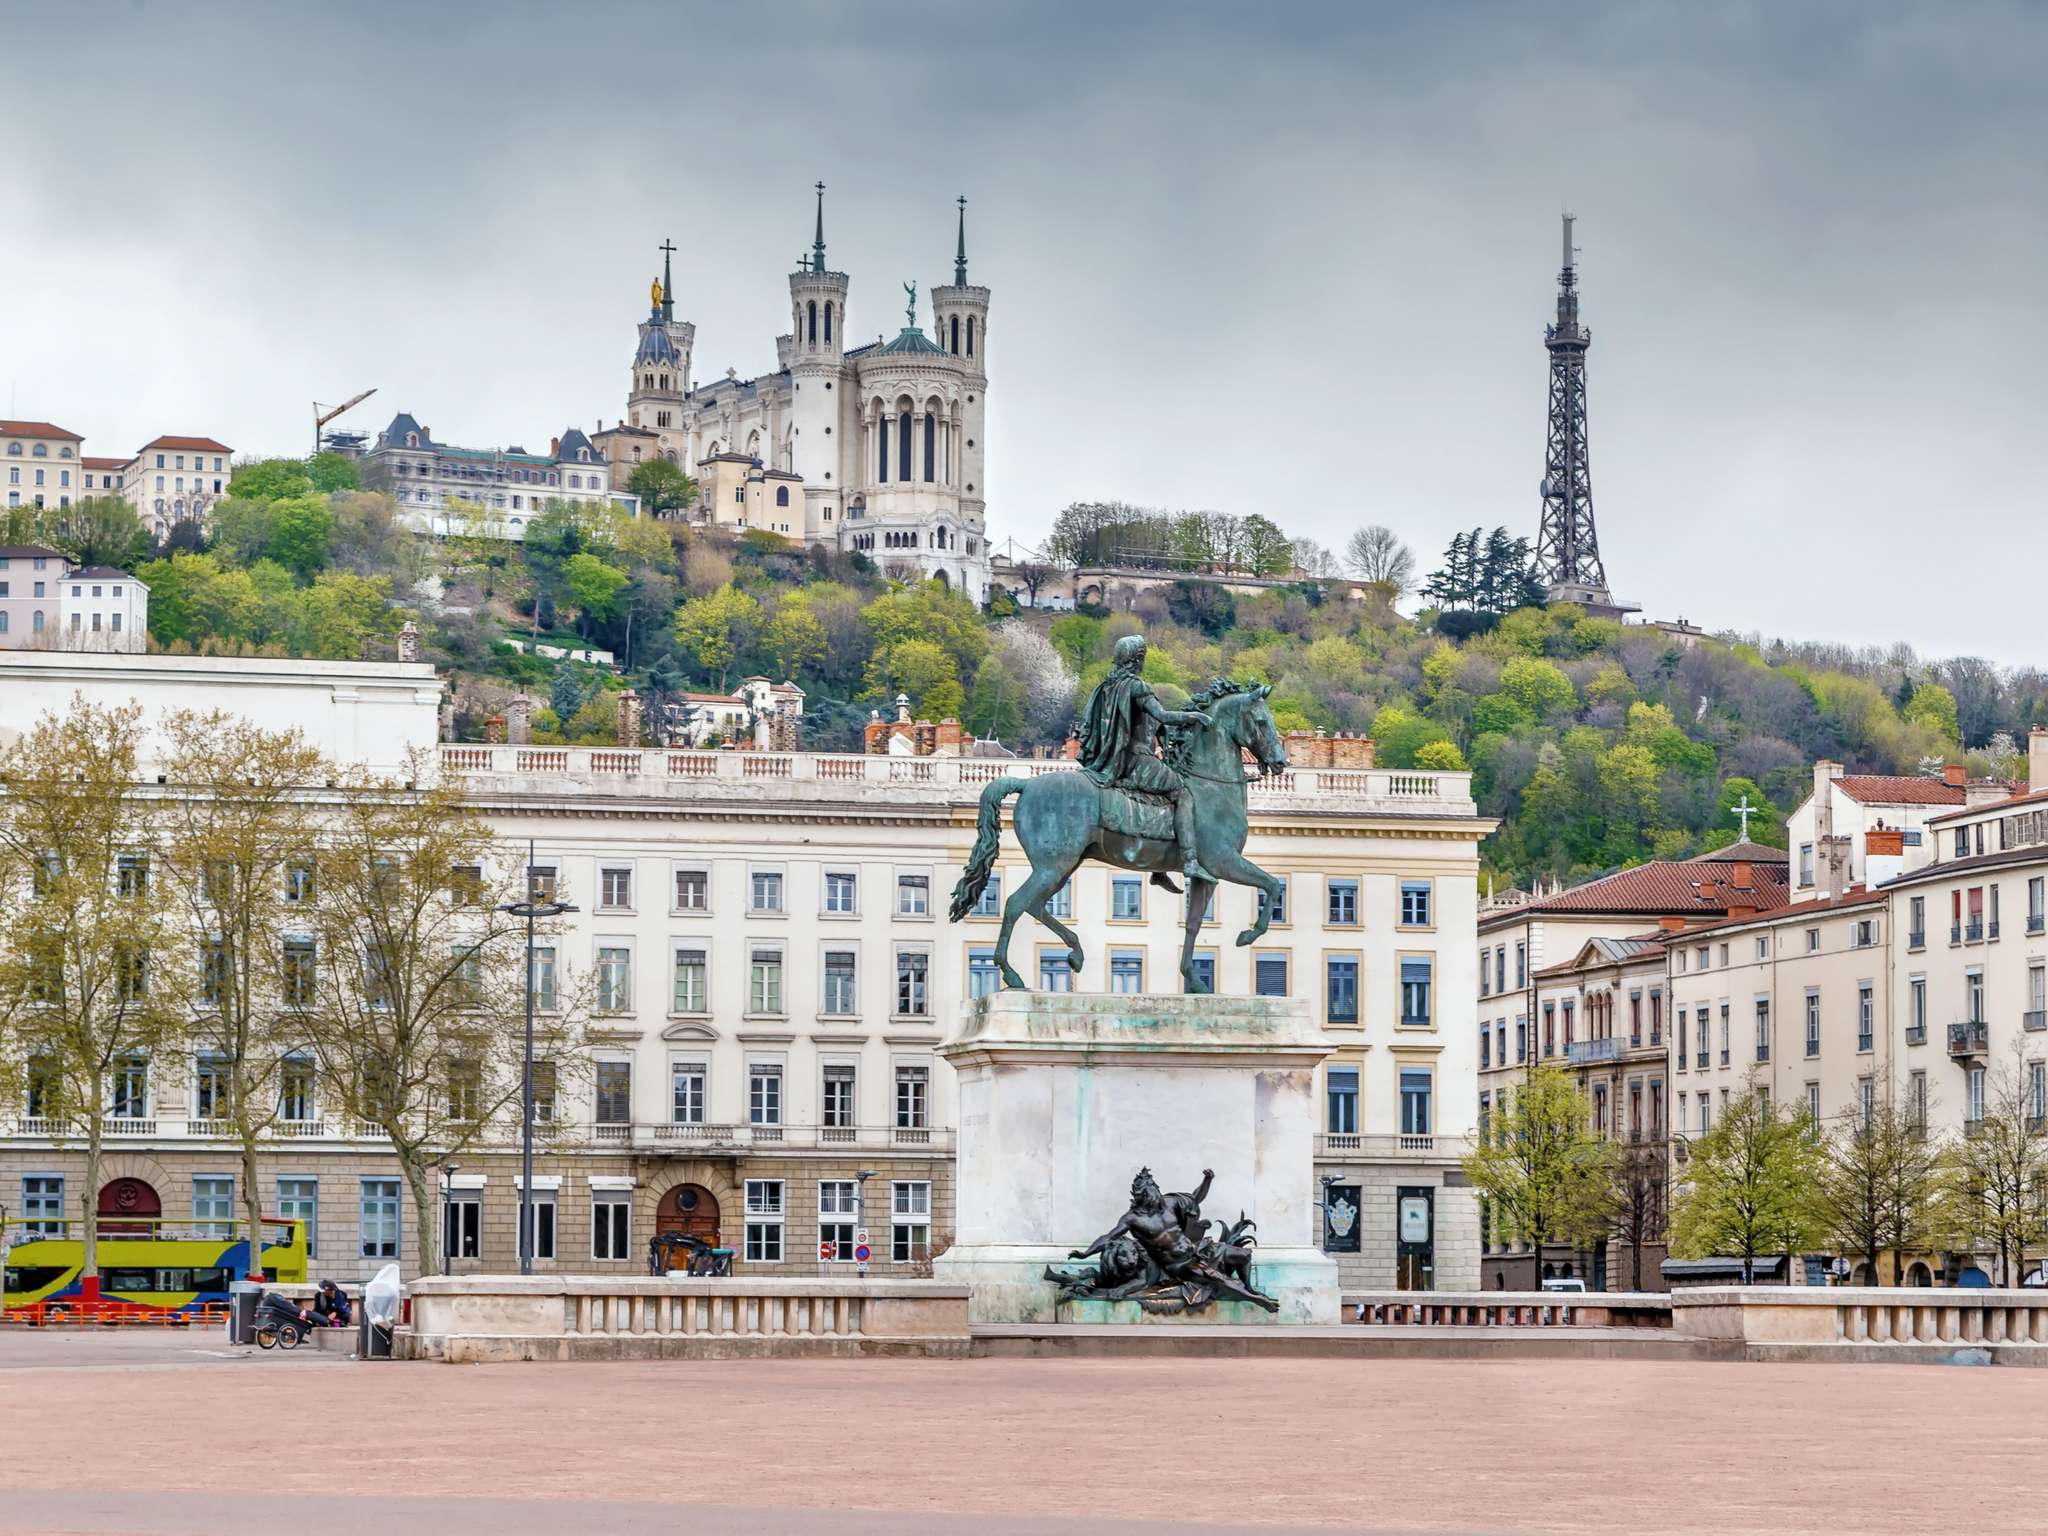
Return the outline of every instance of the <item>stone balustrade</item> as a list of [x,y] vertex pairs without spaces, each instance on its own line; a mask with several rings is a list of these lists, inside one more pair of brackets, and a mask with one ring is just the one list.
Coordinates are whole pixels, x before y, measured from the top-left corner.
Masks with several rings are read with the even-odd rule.
[[1631,1292],[1489,1292],[1345,1291],[1342,1297],[1344,1322],[1425,1327],[1621,1327],[1671,1328],[1672,1298],[1664,1294]]
[[[839,794],[867,794],[893,787],[925,789],[947,802],[973,802],[985,785],[1001,777],[1029,777],[1072,770],[1072,764],[1060,759],[1019,759],[644,748],[561,747],[492,743],[444,745],[439,749],[442,772],[458,778],[515,779],[538,791],[552,785],[585,793],[664,794],[685,783],[707,786],[694,794],[726,789],[813,798]],[[1275,811],[1340,802],[1468,815],[1472,813],[1470,773],[1372,768],[1294,768],[1249,780],[1252,806]]]
[[2048,1346],[2048,1290],[2009,1289],[1850,1287],[1746,1287],[1687,1287],[1672,1294],[1673,1328],[1698,1338],[1741,1340],[1752,1355],[1809,1353],[1820,1357],[1851,1350],[1858,1355],[1885,1347],[1986,1348]]
[[927,1280],[821,1278],[801,1279],[461,1275],[422,1278],[410,1284],[411,1326],[399,1330],[394,1352],[406,1358],[462,1363],[489,1361],[902,1355],[964,1357],[969,1344],[966,1287]]

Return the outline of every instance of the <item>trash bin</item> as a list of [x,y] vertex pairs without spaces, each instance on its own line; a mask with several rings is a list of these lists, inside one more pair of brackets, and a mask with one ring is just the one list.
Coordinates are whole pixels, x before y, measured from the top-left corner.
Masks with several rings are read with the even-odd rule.
[[253,1346],[255,1342],[257,1308],[264,1290],[262,1283],[248,1281],[231,1282],[227,1326],[228,1341],[231,1345]]
[[358,1327],[359,1335],[356,1358],[360,1360],[391,1358],[392,1332],[390,1325],[378,1322],[365,1307],[360,1312]]

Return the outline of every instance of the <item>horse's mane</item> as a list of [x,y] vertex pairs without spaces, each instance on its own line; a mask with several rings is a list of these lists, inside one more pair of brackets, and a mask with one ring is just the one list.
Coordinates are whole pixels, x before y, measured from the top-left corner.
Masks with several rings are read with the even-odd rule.
[[[1186,709],[1207,711],[1216,704],[1230,697],[1254,692],[1259,685],[1218,676],[1212,679],[1189,697]],[[1184,766],[1193,744],[1194,730],[1186,727],[1170,727],[1164,734],[1166,738],[1165,756],[1168,763],[1176,768]]]

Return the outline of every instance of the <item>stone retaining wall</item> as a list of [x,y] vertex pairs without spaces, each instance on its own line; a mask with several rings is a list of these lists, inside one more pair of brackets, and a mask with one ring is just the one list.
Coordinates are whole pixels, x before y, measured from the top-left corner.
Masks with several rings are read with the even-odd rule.
[[423,1278],[409,1286],[413,1321],[397,1333],[394,1352],[401,1357],[460,1363],[481,1361],[902,1355],[962,1357],[968,1352],[967,1289],[925,1280],[796,1279],[792,1280],[570,1277],[458,1276]]

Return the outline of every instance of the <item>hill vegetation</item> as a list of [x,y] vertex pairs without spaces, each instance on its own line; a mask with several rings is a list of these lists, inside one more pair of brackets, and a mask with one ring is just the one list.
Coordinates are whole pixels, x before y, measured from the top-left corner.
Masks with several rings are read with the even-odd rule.
[[[941,585],[889,583],[865,557],[804,547],[762,530],[733,536],[566,502],[549,505],[516,544],[497,536],[485,508],[452,508],[464,532],[440,541],[404,529],[388,496],[361,488],[349,461],[325,457],[241,465],[206,541],[184,528],[169,547],[152,547],[121,504],[94,503],[43,523],[13,516],[9,540],[37,537],[137,571],[151,586],[151,638],[163,649],[345,657],[386,654],[405,617],[418,618],[429,657],[452,674],[458,734],[474,738],[517,689],[547,703],[533,717],[541,740],[611,741],[620,690],[638,688],[654,721],[686,691],[725,692],[751,673],[794,679],[806,690],[806,745],[858,751],[861,723],[903,693],[921,718],[957,717],[974,733],[1023,749],[1059,743],[1119,637],[1141,629],[1151,642],[1146,674],[1170,704],[1220,673],[1267,682],[1282,729],[1369,732],[1382,765],[1472,769],[1479,807],[1503,823],[1483,849],[1490,874],[1522,884],[1538,874],[1573,879],[1647,858],[1680,856],[1731,841],[1739,801],[1759,809],[1752,836],[1777,842],[1821,755],[1865,772],[1920,773],[1961,758],[1978,774],[2023,776],[2025,730],[2048,719],[2048,675],[1964,657],[1927,662],[1903,646],[1874,651],[1723,636],[1694,642],[1532,601],[1525,544],[1498,530],[1459,535],[1409,618],[1397,612],[1416,565],[1386,529],[1360,530],[1345,556],[1364,583],[1335,581],[1336,556],[1296,540],[1294,568],[1322,573],[1240,597],[1195,573],[1245,547],[1274,563],[1274,525],[1092,504],[1065,514],[1058,563],[1075,565],[1141,547],[1191,573],[1138,597],[1127,611],[1021,609],[1005,594],[983,611]],[[535,656],[533,642],[611,651],[615,668]],[[689,487],[666,485],[662,496],[687,505]]]

